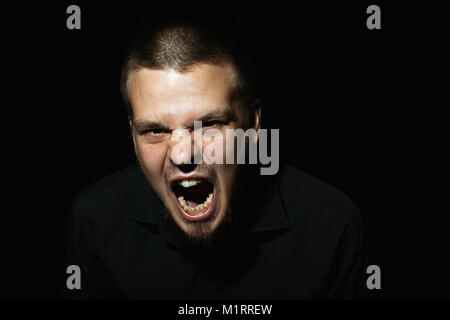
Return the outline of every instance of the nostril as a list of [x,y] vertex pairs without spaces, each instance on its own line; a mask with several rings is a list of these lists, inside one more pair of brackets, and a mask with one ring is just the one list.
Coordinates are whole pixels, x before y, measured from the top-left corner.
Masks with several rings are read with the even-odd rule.
[[194,171],[196,167],[196,164],[181,164],[176,166],[179,168],[180,172],[181,171],[184,173],[188,173]]

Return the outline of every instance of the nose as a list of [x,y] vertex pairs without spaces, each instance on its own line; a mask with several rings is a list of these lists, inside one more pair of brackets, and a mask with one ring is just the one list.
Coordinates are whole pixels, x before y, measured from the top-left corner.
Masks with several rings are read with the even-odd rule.
[[193,171],[196,167],[199,159],[201,159],[201,146],[196,145],[196,139],[194,139],[194,132],[190,132],[186,130],[181,131],[177,132],[174,131],[172,135],[173,139],[172,143],[169,157],[172,164],[176,166],[182,171],[186,173]]

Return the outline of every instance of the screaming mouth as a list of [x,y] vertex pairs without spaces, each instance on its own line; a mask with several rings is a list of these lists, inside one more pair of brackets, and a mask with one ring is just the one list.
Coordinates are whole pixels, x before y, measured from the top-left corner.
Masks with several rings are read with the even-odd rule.
[[175,180],[172,184],[172,194],[179,210],[186,219],[192,221],[199,221],[208,218],[214,210],[215,202],[215,189],[213,184],[205,178],[191,178],[189,179],[183,179]]

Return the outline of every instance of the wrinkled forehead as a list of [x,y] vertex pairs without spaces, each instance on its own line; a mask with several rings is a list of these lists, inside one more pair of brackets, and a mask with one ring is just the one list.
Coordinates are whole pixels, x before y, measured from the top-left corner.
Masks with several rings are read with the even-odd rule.
[[214,109],[227,108],[231,108],[231,95],[233,76],[233,70],[228,66],[208,64],[199,64],[184,72],[178,72],[174,70],[159,70],[142,68],[130,74],[128,85],[129,94],[135,120],[136,119],[150,119],[162,121],[165,116],[173,116],[182,117],[187,116],[194,117]]

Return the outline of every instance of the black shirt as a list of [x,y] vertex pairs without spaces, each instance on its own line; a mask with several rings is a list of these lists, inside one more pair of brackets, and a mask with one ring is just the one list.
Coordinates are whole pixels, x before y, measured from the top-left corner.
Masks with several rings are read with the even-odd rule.
[[79,194],[74,202],[69,230],[68,265],[77,264],[81,270],[81,290],[67,290],[68,297],[83,298],[185,299],[267,299],[366,298],[369,293],[366,284],[367,253],[364,246],[361,216],[354,204],[342,193],[306,173],[287,165],[282,166],[276,176],[245,177],[241,206],[246,209],[237,212],[241,215],[237,231],[213,248],[196,252],[185,248],[159,218],[162,204],[149,185],[138,164],[136,164],[100,180]]

